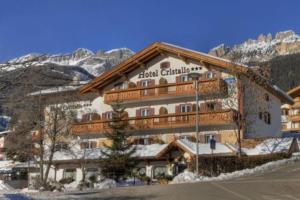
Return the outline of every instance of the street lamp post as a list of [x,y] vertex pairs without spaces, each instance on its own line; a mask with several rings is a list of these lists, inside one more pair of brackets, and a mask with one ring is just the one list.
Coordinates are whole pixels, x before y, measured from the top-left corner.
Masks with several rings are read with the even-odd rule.
[[196,135],[196,174],[199,174],[199,81],[200,73],[191,73],[187,75],[194,81],[195,90],[196,102]]

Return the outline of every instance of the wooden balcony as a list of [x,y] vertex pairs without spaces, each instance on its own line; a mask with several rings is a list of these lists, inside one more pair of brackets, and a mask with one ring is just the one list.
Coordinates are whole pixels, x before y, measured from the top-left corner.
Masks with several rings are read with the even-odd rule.
[[[159,85],[144,88],[140,87],[126,89],[120,90],[115,90],[104,93],[104,102],[107,104],[118,102],[129,102],[151,100],[155,101],[159,99],[168,99],[195,95],[195,91],[193,82],[185,82],[181,83],[175,83]],[[200,96],[204,96],[208,97],[210,96],[213,98],[224,96],[227,94],[227,83],[223,79],[217,78],[219,79],[215,79],[203,80],[199,82],[199,90]]]
[[[166,129],[170,130],[174,129],[187,128],[195,127],[196,117],[195,112],[188,113],[174,114],[158,115],[145,117],[136,117],[127,119],[129,123],[130,127],[130,131],[140,132],[141,133],[148,130],[162,130]],[[236,111],[227,109],[229,110],[224,110],[202,113],[200,113],[199,121],[200,127],[208,127],[227,126],[227,125],[234,126],[234,118]],[[75,135],[79,135],[102,134],[110,131],[109,124],[111,121],[96,120],[91,122],[79,123],[75,124],[72,129],[72,133]]]
[[299,114],[295,114],[291,115],[288,116],[289,120],[293,122],[300,122],[300,112]]

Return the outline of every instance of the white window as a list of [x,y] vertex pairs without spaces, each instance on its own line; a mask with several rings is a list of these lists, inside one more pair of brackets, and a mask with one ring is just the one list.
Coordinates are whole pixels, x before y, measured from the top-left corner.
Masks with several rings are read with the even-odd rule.
[[148,108],[142,108],[141,111],[141,117],[145,117],[150,115],[150,109]]
[[191,106],[189,105],[181,105],[181,113],[184,113],[192,111],[191,110]]
[[205,141],[203,142],[208,143],[209,143],[212,138],[213,135],[214,137],[214,134],[205,134],[204,137]]
[[126,82],[121,82],[123,83],[118,83],[114,85],[114,88],[117,89],[122,90],[123,89],[127,89],[128,87],[128,83]]
[[63,177],[65,178],[69,178],[73,180],[76,180],[76,169],[65,169],[64,172]]
[[141,87],[148,87],[150,85],[150,81],[148,80],[142,80],[141,83]]
[[113,119],[113,112],[107,112],[106,115],[106,119],[111,120]]
[[208,71],[206,76],[208,77],[206,78],[213,78],[214,77],[214,73],[209,71],[209,73]]
[[188,75],[183,75],[181,76],[180,77],[180,82],[188,82],[189,80],[189,79]]

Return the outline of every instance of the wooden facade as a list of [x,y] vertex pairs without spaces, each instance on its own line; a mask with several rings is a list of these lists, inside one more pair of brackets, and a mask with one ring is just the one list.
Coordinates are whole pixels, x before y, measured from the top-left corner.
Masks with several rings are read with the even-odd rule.
[[[190,82],[175,83],[165,84],[152,86],[143,88],[144,87],[138,87],[120,90],[115,90],[109,91],[104,93],[104,103],[110,104],[116,102],[125,102],[138,100],[137,101],[152,99],[155,100],[164,98],[168,98],[183,96],[195,96],[195,90],[193,82],[189,81]],[[199,83],[199,93],[203,96],[210,96],[215,98],[227,95],[227,84],[223,79],[219,78],[217,79],[213,79],[201,81]]]
[[[195,126],[195,122],[196,112],[191,112],[189,113],[158,115],[143,117],[135,117],[127,119],[130,125],[130,131],[139,131],[150,129],[169,129],[191,127]],[[205,127],[223,125],[234,125],[234,120],[236,112],[233,110],[227,109],[229,110],[223,110],[211,112],[200,112],[199,123],[200,125]],[[94,120],[94,121],[75,124],[72,129],[73,134],[77,135],[94,134],[103,134],[109,130],[109,126],[110,120]]]

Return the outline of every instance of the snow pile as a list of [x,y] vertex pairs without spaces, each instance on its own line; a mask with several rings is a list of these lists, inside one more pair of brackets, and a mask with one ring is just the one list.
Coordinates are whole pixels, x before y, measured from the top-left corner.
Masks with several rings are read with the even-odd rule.
[[[196,143],[190,141],[186,139],[183,139],[175,141],[179,144],[179,145],[184,147],[184,148],[189,150],[191,153],[196,154]],[[233,152],[227,145],[220,143],[216,143],[216,149],[212,152],[215,154],[232,154]],[[210,144],[208,143],[199,143],[198,148],[199,146],[199,155],[204,155],[211,154]]]
[[279,153],[288,152],[291,146],[293,139],[294,138],[271,138],[273,139],[268,139],[259,144],[254,148],[250,149],[251,148],[242,148],[242,151],[247,155],[260,155],[274,153]]
[[35,193],[40,191],[38,190],[31,189],[25,188],[24,188],[20,190],[22,191],[20,192],[25,193]]
[[201,180],[200,176],[199,176],[192,172],[190,172],[187,170],[183,171],[185,172],[179,174],[175,177],[174,178],[171,183],[171,184],[178,183],[194,182],[201,181]]
[[94,186],[95,189],[106,189],[118,187],[117,186],[116,180],[115,182],[113,179],[106,179],[98,183],[95,183]]
[[0,180],[0,191],[7,191],[12,189],[12,188],[4,183],[3,180]]
[[300,161],[300,153],[298,152],[299,153],[294,153],[292,157],[291,158],[274,161],[256,167],[251,169],[246,169],[229,173],[222,173],[218,176],[216,177],[212,177],[200,176],[195,174],[191,172],[186,172],[186,171],[176,176],[171,183],[172,184],[182,183],[197,182],[218,181],[220,181],[232,179],[240,177],[249,175],[262,173],[270,171],[275,169],[281,166],[285,166]]
[[75,181],[72,182],[68,184],[64,184],[64,187],[65,191],[71,191],[79,189],[78,188],[78,183]]

